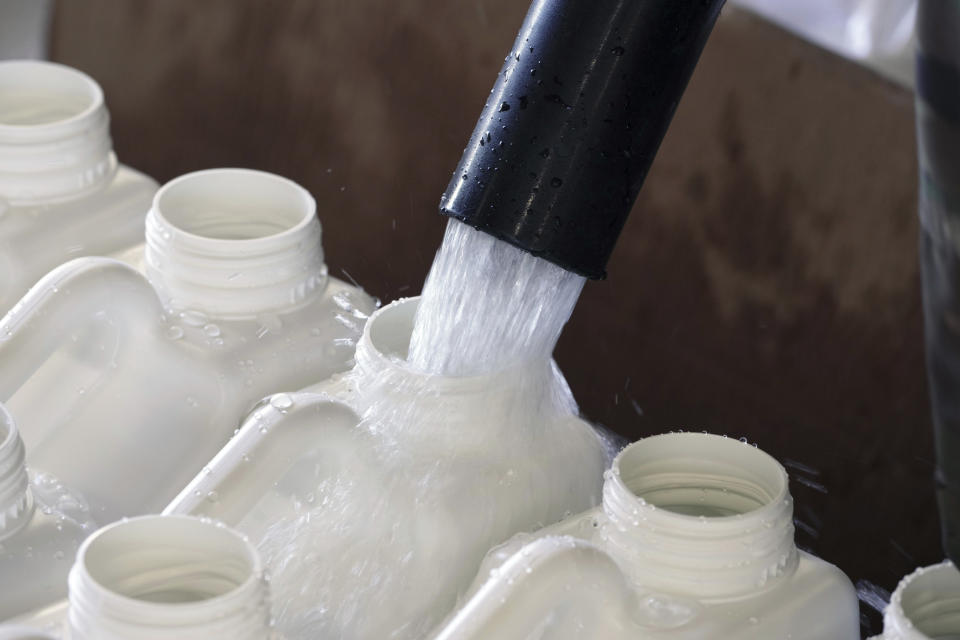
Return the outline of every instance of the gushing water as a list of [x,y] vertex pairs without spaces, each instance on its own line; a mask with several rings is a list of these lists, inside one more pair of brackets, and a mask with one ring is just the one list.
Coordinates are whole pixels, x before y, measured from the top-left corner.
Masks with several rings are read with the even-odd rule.
[[465,376],[504,369],[516,362],[549,358],[564,326],[571,315],[586,279],[451,218],[423,290],[410,344],[409,363],[418,370],[452,376]]
[[[404,640],[423,637],[455,604],[472,579],[486,551],[518,531],[532,530],[597,503],[604,457],[600,441],[587,426],[575,419],[578,410],[566,382],[549,357],[583,287],[584,279],[456,221],[450,221],[416,312],[409,350],[386,354],[392,364],[373,371],[360,365],[344,377],[348,401],[360,420],[335,449],[331,433],[314,457],[305,455],[296,467],[304,490],[272,506],[278,510],[266,517],[266,502],[251,513],[268,525],[252,534],[270,570],[278,628],[289,638],[336,637],[346,640]],[[294,401],[277,397],[266,410],[286,410]]]

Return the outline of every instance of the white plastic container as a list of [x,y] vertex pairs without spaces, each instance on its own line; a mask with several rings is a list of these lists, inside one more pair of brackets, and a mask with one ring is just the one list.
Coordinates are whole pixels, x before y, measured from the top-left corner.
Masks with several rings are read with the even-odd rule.
[[364,320],[376,305],[366,293],[326,275],[314,200],[304,189],[284,178],[256,171],[225,169],[187,174],[160,189],[147,218],[146,269],[149,279],[124,263],[104,258],[81,258],[65,264],[46,275],[0,323],[0,397],[16,420],[29,454],[28,465],[53,473],[87,500],[98,523],[161,510],[223,445],[258,400],[275,391],[304,385],[348,368]]
[[0,625],[0,640],[56,640],[56,636],[48,634],[24,625]]
[[884,612],[884,632],[872,640],[960,640],[960,573],[952,563],[948,562],[921,568],[901,580]]
[[276,638],[270,625],[269,590],[258,554],[246,538],[219,523],[191,517],[152,515],[117,522],[96,532],[82,544],[69,575],[69,600],[14,625],[0,626],[0,638],[45,638],[61,636],[70,640],[265,640]]
[[101,90],[91,78],[76,70],[58,64],[36,61],[0,61],[0,316],[7,311],[42,275],[65,261],[84,255],[113,255],[143,242],[144,216],[158,187],[151,178],[117,163],[109,133],[109,117]]
[[66,596],[66,577],[73,558],[82,540],[96,529],[86,506],[76,495],[72,494],[55,478],[35,469],[29,475],[25,465],[24,447],[11,417],[0,404],[0,621],[36,609]]
[[518,639],[563,640],[577,638],[629,639],[820,640],[856,640],[859,636],[858,600],[847,576],[833,566],[795,548],[792,507],[786,471],[774,459],[747,443],[708,434],[678,433],[646,438],[622,450],[605,478],[602,506],[533,535],[521,535],[489,554],[473,588],[473,594],[435,635],[435,640]]
[[474,575],[485,552],[515,532],[557,522],[566,515],[597,503],[605,460],[603,446],[589,425],[577,418],[569,391],[552,362],[542,361],[488,375],[457,378],[426,375],[411,370],[405,361],[417,299],[393,302],[372,316],[358,345],[353,371],[303,392],[276,395],[251,415],[240,431],[165,511],[211,516],[249,535],[258,547],[270,572],[278,630],[289,638],[396,639],[422,637],[447,614]]

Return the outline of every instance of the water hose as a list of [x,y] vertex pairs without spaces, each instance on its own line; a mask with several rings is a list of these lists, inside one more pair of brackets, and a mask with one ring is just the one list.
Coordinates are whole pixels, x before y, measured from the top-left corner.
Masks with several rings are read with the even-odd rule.
[[441,212],[573,272],[594,279],[604,278],[607,262],[722,5],[724,0],[534,0],[493,88],[440,205]]

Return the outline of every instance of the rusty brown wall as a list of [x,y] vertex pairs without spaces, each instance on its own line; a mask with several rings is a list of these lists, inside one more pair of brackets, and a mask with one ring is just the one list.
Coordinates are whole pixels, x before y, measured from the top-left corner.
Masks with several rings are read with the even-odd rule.
[[[748,438],[792,465],[799,519],[817,533],[800,530],[800,543],[839,565],[854,579],[868,579],[890,589],[905,571],[940,558],[931,482],[932,452],[923,364],[916,250],[915,171],[912,101],[907,93],[748,15],[728,9],[713,35],[612,260],[607,281],[589,284],[558,349],[558,357],[586,414],[632,439],[673,428],[704,429]],[[418,292],[442,232],[436,206],[526,8],[519,0],[125,1],[60,2],[52,38],[54,58],[89,72],[103,84],[112,113],[115,143],[122,160],[161,179],[210,166],[248,166],[282,173],[304,184],[317,197],[331,271],[348,274],[384,300]]]

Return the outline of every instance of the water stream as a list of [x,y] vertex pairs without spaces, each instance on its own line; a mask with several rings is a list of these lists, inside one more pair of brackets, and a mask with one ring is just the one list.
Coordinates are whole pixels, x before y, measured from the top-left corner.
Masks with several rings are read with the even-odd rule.
[[463,376],[502,370],[517,362],[549,358],[583,288],[584,278],[451,218],[423,290],[410,344],[409,361],[414,368],[437,374]]

